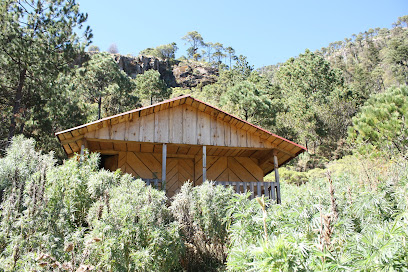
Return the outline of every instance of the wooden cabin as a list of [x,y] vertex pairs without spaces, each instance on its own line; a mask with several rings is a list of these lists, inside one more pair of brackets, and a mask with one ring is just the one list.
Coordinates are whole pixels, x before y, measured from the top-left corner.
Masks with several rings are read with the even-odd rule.
[[[301,146],[223,111],[213,106],[187,95],[168,100],[149,106],[130,111],[56,133],[59,140],[68,156],[81,152],[85,148],[101,154],[102,167],[113,171],[119,168],[123,171],[165,190],[169,197],[177,193],[184,182],[189,181],[198,186],[205,180],[211,180],[218,184],[234,187],[237,192],[252,191],[252,196],[266,194],[280,202],[279,176],[278,168],[306,150]],[[275,182],[264,182],[263,177],[275,170]]]

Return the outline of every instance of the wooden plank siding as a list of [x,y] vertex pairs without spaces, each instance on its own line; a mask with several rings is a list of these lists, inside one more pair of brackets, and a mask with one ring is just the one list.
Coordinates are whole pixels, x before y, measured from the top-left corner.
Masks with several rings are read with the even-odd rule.
[[161,179],[162,168],[161,163],[161,157],[156,154],[151,153],[131,152],[120,152],[119,155],[117,168],[120,168],[123,172],[131,174],[136,178],[153,179]]
[[194,159],[173,158],[169,158],[166,165],[167,171],[166,171],[168,176],[166,183],[166,193],[168,197],[171,197],[180,191],[181,186],[186,182],[191,181],[189,182],[194,182]]
[[[261,168],[257,164],[256,159],[252,159],[245,157],[229,157],[207,156],[207,180],[220,181],[227,181],[248,182],[263,181],[264,174]],[[202,184],[202,156],[196,156],[195,161],[195,184],[198,185]]]
[[[253,135],[253,132],[248,131],[249,125],[239,128],[221,118],[207,114],[198,110],[190,105],[184,104],[177,107],[168,108],[160,111],[145,115],[137,116],[123,122],[112,125],[108,122],[104,123],[102,128],[95,131],[85,133],[84,137],[94,139],[112,140],[155,143],[169,143],[193,145],[204,145],[232,147],[271,148],[275,146],[271,144],[265,144],[260,140],[259,136]],[[74,150],[79,149],[74,145],[70,147]]]
[[[128,173],[132,175],[136,178],[149,179],[161,179],[162,175],[162,159],[160,154],[153,153],[131,152],[120,152],[116,160],[118,166],[114,168],[109,160],[109,168],[113,171],[120,167],[122,172]],[[194,182],[194,158],[167,158],[166,163],[166,194],[170,197],[179,191],[184,182],[189,181]]]

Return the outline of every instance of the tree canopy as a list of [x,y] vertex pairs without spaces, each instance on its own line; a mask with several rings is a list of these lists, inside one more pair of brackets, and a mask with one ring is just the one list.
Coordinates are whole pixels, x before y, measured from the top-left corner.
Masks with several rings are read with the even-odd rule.
[[76,30],[81,29],[87,18],[86,14],[80,12],[75,1],[59,1],[55,0],[49,1],[40,0],[36,1],[23,1],[5,0],[0,3],[0,16],[2,24],[0,31],[0,81],[1,87],[0,100],[2,112],[2,121],[9,127],[2,126],[2,139],[6,133],[9,140],[17,133],[27,133],[25,126],[28,120],[34,122],[42,122],[36,117],[50,114],[46,111],[50,108],[48,97],[58,96],[53,87],[60,73],[69,70],[71,64],[83,51],[92,36],[90,28],[86,28],[82,37],[77,35]]
[[390,88],[386,92],[373,95],[364,105],[353,119],[353,125],[349,129],[349,138],[361,147],[359,148],[365,152],[381,151],[390,152],[390,154],[394,154],[403,155],[406,159],[408,156],[408,87],[404,86],[399,88],[395,87]]
[[190,31],[192,32],[188,32],[182,39],[186,41],[186,42],[190,44],[190,46],[187,50],[188,54],[188,56],[197,60],[198,58],[198,49],[203,46],[205,44],[203,39],[201,35],[196,31]]
[[76,77],[74,80],[77,82],[76,88],[90,104],[97,104],[96,114],[87,113],[91,119],[90,121],[101,119],[103,114],[104,117],[114,115],[133,108],[138,105],[138,97],[132,93],[136,88],[135,84],[124,72],[120,70],[117,64],[108,53],[99,53],[91,56],[89,61],[82,67],[78,69]]
[[149,55],[162,59],[174,60],[176,58],[175,54],[178,49],[177,45],[174,41],[173,43],[158,46],[155,48],[148,48],[144,50],[143,50],[138,54],[143,55]]

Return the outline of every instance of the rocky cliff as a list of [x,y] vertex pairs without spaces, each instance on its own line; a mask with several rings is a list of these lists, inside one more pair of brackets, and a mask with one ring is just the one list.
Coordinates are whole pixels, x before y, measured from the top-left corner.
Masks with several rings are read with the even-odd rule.
[[192,88],[198,86],[202,87],[216,82],[218,78],[218,69],[202,63],[190,61],[176,61],[173,65],[167,60],[163,60],[150,56],[125,56],[118,54],[112,54],[113,58],[118,64],[121,69],[131,77],[134,78],[139,74],[141,74],[148,70],[153,69],[158,71],[169,87]]
[[172,71],[176,81],[178,87],[186,88],[190,88],[198,86],[202,87],[209,84],[215,83],[218,79],[219,74],[217,69],[209,65],[206,65],[202,63],[196,62],[181,62],[178,64],[173,66]]

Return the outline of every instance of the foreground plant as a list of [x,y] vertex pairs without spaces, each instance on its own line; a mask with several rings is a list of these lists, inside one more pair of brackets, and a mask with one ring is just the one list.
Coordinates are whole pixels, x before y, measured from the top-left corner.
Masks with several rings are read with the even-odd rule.
[[99,154],[85,154],[83,158],[75,157],[56,167],[52,154],[44,155],[34,149],[34,141],[19,137],[14,139],[7,151],[6,157],[0,159],[0,184],[2,189],[0,242],[0,270],[8,271],[57,270],[81,271],[80,269],[92,269],[118,271],[126,270],[161,271],[178,270],[180,253],[182,248],[178,230],[178,224],[172,221],[170,212],[166,205],[167,200],[164,193],[145,185],[143,181],[134,179],[129,175],[122,175],[119,171],[114,173],[98,169]]
[[227,254],[227,250],[226,246],[228,239],[227,227],[230,219],[229,209],[233,202],[234,194],[231,188],[226,188],[222,186],[217,186],[207,181],[201,185],[194,188],[191,183],[186,183],[182,186],[180,191],[174,198],[170,208],[175,219],[179,225],[185,248],[185,250],[181,258],[181,263],[184,270],[191,271],[214,271],[223,267]]
[[[254,200],[239,199],[233,210],[233,220],[229,229],[230,244],[227,265],[228,271],[407,271],[408,250],[405,242],[408,237],[407,205],[408,193],[408,167],[403,159],[396,163],[387,163],[387,175],[379,175],[374,187],[363,183],[357,173],[336,172],[329,175],[327,179],[320,176],[300,186],[289,184],[282,182],[282,193],[285,197],[281,205],[271,205],[267,210],[266,221],[263,209],[259,209],[259,203]],[[265,239],[265,221],[268,240]]]

